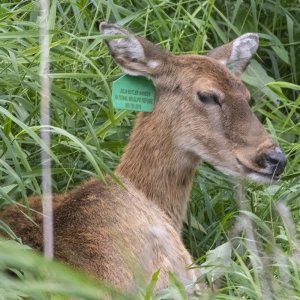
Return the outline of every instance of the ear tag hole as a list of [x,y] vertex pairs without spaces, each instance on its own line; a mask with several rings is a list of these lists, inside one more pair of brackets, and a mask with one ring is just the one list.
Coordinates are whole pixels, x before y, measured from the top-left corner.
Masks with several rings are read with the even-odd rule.
[[136,76],[124,75],[113,82],[112,87],[112,102],[115,109],[121,109],[146,112],[151,112],[153,111],[155,95],[155,88],[151,80],[145,77],[141,76]]

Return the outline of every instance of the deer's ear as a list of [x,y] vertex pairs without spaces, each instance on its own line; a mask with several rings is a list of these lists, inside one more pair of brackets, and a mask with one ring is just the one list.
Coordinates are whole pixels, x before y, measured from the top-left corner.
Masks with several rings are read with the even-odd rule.
[[255,54],[258,47],[259,41],[258,34],[254,33],[248,33],[241,36],[229,43],[221,46],[212,50],[208,54],[208,56],[212,57],[218,60],[230,68],[234,69],[235,75],[239,76],[243,73],[250,62],[251,58]]
[[157,73],[160,66],[167,55],[165,52],[147,40],[137,37],[125,29],[117,25],[103,22],[100,25],[100,34],[107,36],[122,36],[119,38],[114,38],[107,40],[110,53],[116,62],[125,73],[135,76],[139,75],[146,76],[154,76],[156,71]]

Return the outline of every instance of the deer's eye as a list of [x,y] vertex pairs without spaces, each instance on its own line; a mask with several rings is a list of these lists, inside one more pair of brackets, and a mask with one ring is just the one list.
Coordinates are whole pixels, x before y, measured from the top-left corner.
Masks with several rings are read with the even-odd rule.
[[205,104],[212,104],[221,106],[218,96],[216,94],[210,93],[197,92],[197,96],[200,101]]

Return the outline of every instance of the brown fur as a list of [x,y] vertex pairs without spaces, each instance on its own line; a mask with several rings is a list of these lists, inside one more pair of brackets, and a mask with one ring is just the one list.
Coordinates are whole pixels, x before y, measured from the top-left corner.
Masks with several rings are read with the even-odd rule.
[[[167,287],[167,274],[170,270],[186,285],[193,283],[196,278],[195,271],[187,269],[192,261],[180,238],[183,219],[185,215],[195,170],[201,160],[205,160],[222,171],[231,175],[246,176],[250,173],[260,178],[260,173],[266,173],[265,177],[270,177],[268,166],[263,167],[257,164],[257,158],[276,147],[249,107],[249,93],[241,81],[230,73],[225,66],[213,58],[194,55],[173,56],[164,52],[149,42],[133,36],[124,29],[114,25],[104,24],[102,30],[104,34],[128,34],[131,38],[108,42],[111,53],[119,65],[130,74],[149,75],[156,86],[156,99],[154,111],[150,113],[140,113],[138,117],[132,134],[116,172],[124,187],[109,179],[107,185],[94,178],[85,182],[67,194],[54,197],[54,207],[55,257],[89,273],[95,277],[106,281],[125,291],[133,292],[137,289],[135,277],[144,277],[145,283],[149,283],[152,273],[160,268],[161,272],[156,289]],[[41,215],[33,212],[32,217],[37,226],[22,215],[17,208],[12,207],[1,213],[1,218],[22,238],[23,242],[38,250],[42,250]],[[221,105],[214,103],[202,103],[197,97],[198,91],[217,95]],[[42,211],[38,197],[32,197],[29,205],[35,210]],[[232,42],[225,53],[227,60],[232,47]],[[223,51],[216,50],[218,55]]]

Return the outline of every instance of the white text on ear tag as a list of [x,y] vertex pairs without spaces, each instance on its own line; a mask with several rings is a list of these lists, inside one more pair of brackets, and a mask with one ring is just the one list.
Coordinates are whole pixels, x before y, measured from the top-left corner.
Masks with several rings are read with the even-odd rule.
[[136,111],[149,112],[153,111],[155,95],[155,88],[151,80],[141,76],[134,76],[124,75],[112,83],[112,101],[114,108],[119,109],[123,109]]

